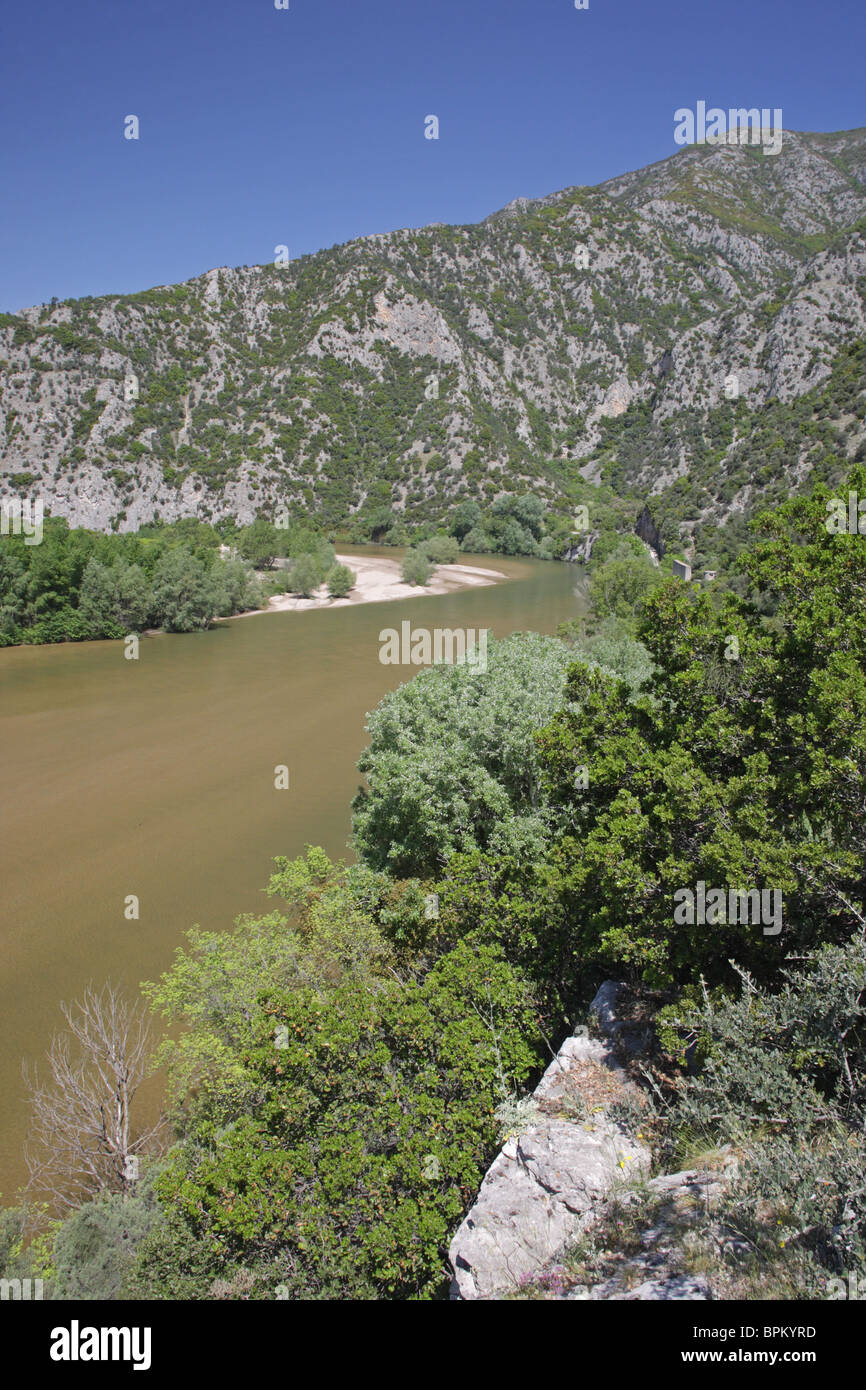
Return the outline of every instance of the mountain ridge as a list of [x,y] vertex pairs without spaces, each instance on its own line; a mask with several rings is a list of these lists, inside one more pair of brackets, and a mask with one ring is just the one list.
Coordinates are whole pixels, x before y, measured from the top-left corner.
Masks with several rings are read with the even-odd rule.
[[[489,501],[505,491],[537,491],[551,507],[567,511],[591,479],[655,508],[681,540],[746,515],[757,499],[800,485],[831,452],[855,458],[864,441],[858,346],[866,337],[866,127],[847,132],[786,133],[778,156],[753,146],[696,145],[592,187],[574,186],[534,199],[517,198],[477,224],[436,224],[361,237],[281,266],[216,267],[175,286],[40,305],[0,318],[0,495],[32,490],[72,524],[126,530],[161,516],[250,519],[283,506],[333,526],[395,512],[436,519],[467,496]],[[743,445],[766,429],[776,411],[785,464],[766,477],[766,459],[743,462]],[[804,400],[811,433],[802,436]],[[124,400],[135,377],[139,395]]]

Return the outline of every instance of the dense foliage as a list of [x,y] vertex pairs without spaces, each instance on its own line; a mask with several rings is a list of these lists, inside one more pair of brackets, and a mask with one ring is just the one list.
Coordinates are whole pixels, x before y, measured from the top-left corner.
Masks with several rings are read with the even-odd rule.
[[178,633],[209,627],[214,618],[260,606],[262,592],[251,569],[239,559],[222,560],[219,553],[220,537],[211,527],[187,520],[170,527],[147,527],[135,534],[105,535],[84,530],[70,530],[65,520],[46,518],[41,544],[28,546],[23,535],[0,536],[0,645],[116,638],[154,626]]
[[[670,581],[649,598],[640,631],[655,665],[643,699],[632,702],[625,687],[581,664],[572,673],[567,694],[573,704],[540,739],[552,780],[552,796],[568,813],[571,824],[554,851],[553,868],[586,956],[613,970],[626,966],[657,984],[683,979],[698,970],[725,976],[731,955],[762,972],[775,970],[780,951],[843,938],[857,923],[852,904],[863,900],[865,847],[863,788],[866,781],[866,556],[860,535],[828,533],[826,491],[819,488],[812,499],[794,501],[761,520],[763,539],[743,561],[748,598],[727,594],[716,606],[710,594]],[[673,915],[674,892],[699,882],[728,889],[779,891],[785,903],[782,937],[728,921],[677,925]],[[574,795],[575,767],[587,768],[587,787]],[[866,471],[859,469],[849,478],[850,487],[864,490]]]
[[268,891],[290,908],[298,924],[294,929],[278,914],[240,921],[234,935],[192,933],[189,948],[149,994],[162,1014],[188,1024],[180,1040],[165,1044],[182,1139],[155,1183],[168,1217],[143,1243],[133,1291],[147,1297],[205,1297],[216,1281],[242,1280],[247,1296],[272,1298],[280,1285],[293,1297],[411,1297],[436,1293],[442,1285],[444,1246],[496,1145],[495,1106],[525,1083],[541,1056],[534,1010],[527,987],[495,946],[458,946],[426,972],[403,968],[387,936],[402,916],[385,881],[362,870],[345,873],[312,849],[304,860],[279,862]]
[[[797,1287],[813,1296],[830,1274],[863,1266],[866,1253],[863,1134],[866,883],[866,552],[861,535],[827,530],[829,492],[823,487],[760,518],[755,546],[741,558],[742,592],[706,589],[656,577],[636,550],[603,545],[594,573],[616,565],[611,583],[598,586],[593,634],[570,630],[567,641],[524,633],[489,645],[487,670],[436,666],[387,696],[369,718],[370,746],[359,764],[368,784],[355,801],[355,843],[362,861],[346,869],[313,848],[300,860],[278,859],[268,890],[276,910],[239,919],[233,932],[193,930],[171,969],[145,995],[170,1028],[161,1051],[176,1142],[130,1199],[130,1247],[118,1247],[118,1213],[111,1201],[84,1208],[35,1248],[57,1297],[88,1288],[148,1298],[435,1298],[446,1288],[446,1246],[502,1136],[496,1118],[534,1081],[554,1041],[606,975],[628,980],[659,1008],[658,1035],[668,1055],[669,1144],[736,1144],[743,1170],[725,1209],[763,1271],[787,1249]],[[677,918],[676,894],[699,884],[782,895],[780,931],[763,932],[764,920]],[[0,1224],[11,1268],[26,1262],[20,1212]],[[843,486],[866,494],[866,469],[857,468]]]
[[831,1278],[840,1276],[847,1297],[847,1279],[866,1275],[866,950],[861,930],[842,946],[825,945],[782,971],[776,993],[761,988],[741,970],[738,993],[717,1001],[704,994],[699,1003],[667,1011],[678,1026],[681,1043],[699,1051],[704,1061],[697,1075],[681,1079],[679,1100],[671,1115],[671,1137],[678,1152],[708,1151],[730,1143],[741,1156],[740,1171],[717,1216],[749,1252],[741,1270],[728,1258],[729,1274],[747,1284],[744,1293],[792,1298],[830,1297]]
[[571,653],[561,640],[520,633],[502,642],[488,642],[487,671],[444,665],[430,668],[385,697],[368,718],[369,745],[358,765],[369,785],[355,799],[354,833],[357,846],[368,864],[400,874],[436,874],[455,851],[483,848],[530,857],[543,849],[549,832],[534,733],[561,705]]

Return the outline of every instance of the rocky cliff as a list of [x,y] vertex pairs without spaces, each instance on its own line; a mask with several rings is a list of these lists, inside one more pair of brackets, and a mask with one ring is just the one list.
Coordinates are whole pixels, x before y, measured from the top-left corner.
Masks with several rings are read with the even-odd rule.
[[[212,269],[192,281],[133,294],[53,303],[0,316],[0,493],[36,495],[75,524],[126,529],[158,516],[249,519],[282,505],[318,514],[327,522],[390,508],[436,516],[458,499],[526,487],[563,502],[575,478],[606,479],[620,492],[631,489],[681,528],[738,515],[772,482],[795,487],[828,451],[811,425],[832,420],[834,445],[848,456],[863,448],[862,361],[843,357],[866,333],[866,130],[831,135],[787,133],[778,156],[752,146],[692,146],[655,165],[592,188],[570,188],[533,203],[522,199],[477,226],[439,226],[367,237],[284,265]],[[766,426],[767,447],[750,456],[747,441]]]

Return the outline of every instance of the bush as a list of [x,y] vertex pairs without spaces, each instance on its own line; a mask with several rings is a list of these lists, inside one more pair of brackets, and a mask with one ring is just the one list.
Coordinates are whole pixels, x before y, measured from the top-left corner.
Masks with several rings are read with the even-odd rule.
[[557,639],[531,634],[516,634],[502,642],[489,641],[487,671],[477,674],[470,665],[440,665],[419,673],[414,680],[387,694],[368,718],[369,744],[358,764],[369,785],[353,802],[355,843],[363,859],[373,867],[407,875],[436,874],[449,854],[482,848],[537,854],[544,841],[546,802],[534,732],[562,705],[570,656],[569,648]]
[[141,1181],[142,1193],[124,1197],[116,1193],[84,1205],[61,1224],[55,1237],[53,1253],[55,1276],[53,1292],[57,1298],[72,1300],[113,1300],[121,1296],[125,1279],[132,1269],[139,1245],[146,1234],[161,1221],[161,1211],[148,1183]]
[[460,549],[458,542],[454,537],[442,535],[436,535],[427,540],[420,543],[417,548],[422,553],[434,564],[452,564],[458,559]]
[[682,1097],[673,1119],[680,1144],[691,1149],[733,1142],[742,1156],[741,1173],[726,1202],[722,1217],[747,1240],[756,1259],[765,1265],[787,1260],[798,1250],[797,1275],[808,1283],[804,1296],[819,1297],[827,1276],[866,1267],[866,1004],[866,946],[858,935],[844,946],[826,946],[809,955],[805,969],[782,971],[783,986],[775,995],[761,989],[742,971],[740,998],[717,1001],[706,995],[699,1006],[683,1009],[679,1020],[668,1017],[682,1039],[691,1038],[697,1055],[706,1058],[698,1076],[681,1082]]
[[208,627],[222,605],[223,593],[219,579],[188,551],[180,547],[174,547],[166,552],[157,564],[153,581],[153,604],[158,618],[168,632],[189,632]]
[[354,587],[357,579],[357,574],[347,566],[338,563],[329,572],[326,579],[329,593],[332,598],[341,598],[347,596]]
[[305,597],[311,596],[322,583],[324,578],[321,562],[315,554],[303,554],[295,561],[288,573],[288,586],[290,591]]
[[[95,636],[78,611],[66,606],[49,617],[39,621],[20,633],[20,641],[25,644],[47,644],[60,642],[90,640]],[[118,631],[113,635],[120,638],[125,633]]]
[[556,634],[566,640],[574,640],[580,660],[586,658],[618,676],[627,683],[633,694],[637,694],[644,682],[648,680],[653,671],[653,663],[645,646],[630,634],[628,626],[614,618],[607,618],[590,637],[580,632],[578,623],[560,624]]
[[426,555],[416,549],[409,549],[404,559],[402,569],[402,577],[404,582],[412,585],[427,586],[432,575],[432,566]]
[[460,550],[465,553],[483,554],[492,552],[495,547],[495,543],[489,535],[480,527],[475,527],[466,533],[460,545]]
[[220,616],[229,616],[235,613],[261,607],[264,601],[263,590],[253,570],[241,560],[216,561],[213,573],[216,581],[220,582],[222,601],[220,611]]
[[32,1273],[31,1263],[25,1250],[25,1238],[27,1233],[28,1213],[24,1207],[17,1208],[0,1208],[0,1277],[11,1278],[31,1277]]
[[280,552],[281,538],[276,528],[264,518],[258,518],[252,524],[241,531],[238,540],[238,549],[242,557],[247,560],[256,568],[269,569],[273,566],[274,560]]
[[203,1127],[192,1142],[177,1148],[156,1186],[171,1221],[143,1246],[136,1284],[145,1296],[164,1296],[165,1282],[177,1298],[177,1251],[188,1232],[182,1272],[202,1261],[196,1287],[184,1286],[185,1297],[207,1298],[217,1278],[221,1288],[243,1283],[252,1297],[269,1298],[283,1284],[292,1298],[431,1298],[443,1294],[448,1241],[499,1145],[494,1106],[523,1088],[542,1058],[534,1002],[521,978],[493,947],[462,943],[421,978],[380,978],[375,989],[349,977],[329,993],[302,985],[296,991],[261,994],[244,1028],[237,1062],[248,1076],[256,1105],[218,1133]]

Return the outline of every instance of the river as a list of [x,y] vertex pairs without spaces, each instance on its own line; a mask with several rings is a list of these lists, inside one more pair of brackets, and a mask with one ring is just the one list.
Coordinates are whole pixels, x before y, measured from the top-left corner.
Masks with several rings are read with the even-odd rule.
[[[2,917],[0,924],[0,1192],[8,1205],[26,1176],[22,1151],[28,1116],[20,1063],[43,1057],[53,1032],[63,1024],[58,1002],[75,1000],[87,983],[111,979],[131,990],[168,967],[187,927],[228,928],[239,913],[273,908],[263,893],[274,855],[299,855],[307,843],[322,845],[332,857],[349,857],[350,803],[360,780],[355,764],[365,745],[365,716],[388,690],[415,674],[415,669],[380,664],[379,631],[407,620],[427,628],[490,628],[498,638],[523,629],[553,634],[558,623],[584,611],[575,566],[469,555],[465,562],[503,571],[508,579],[491,587],[387,603],[240,618],[199,634],[142,638],[139,660],[125,660],[121,641],[0,649],[0,750],[3,770]],[[275,790],[275,766],[289,768],[290,788]],[[127,920],[124,904],[132,894],[139,900],[138,920]],[[394,550],[365,547],[356,554],[396,556]]]

